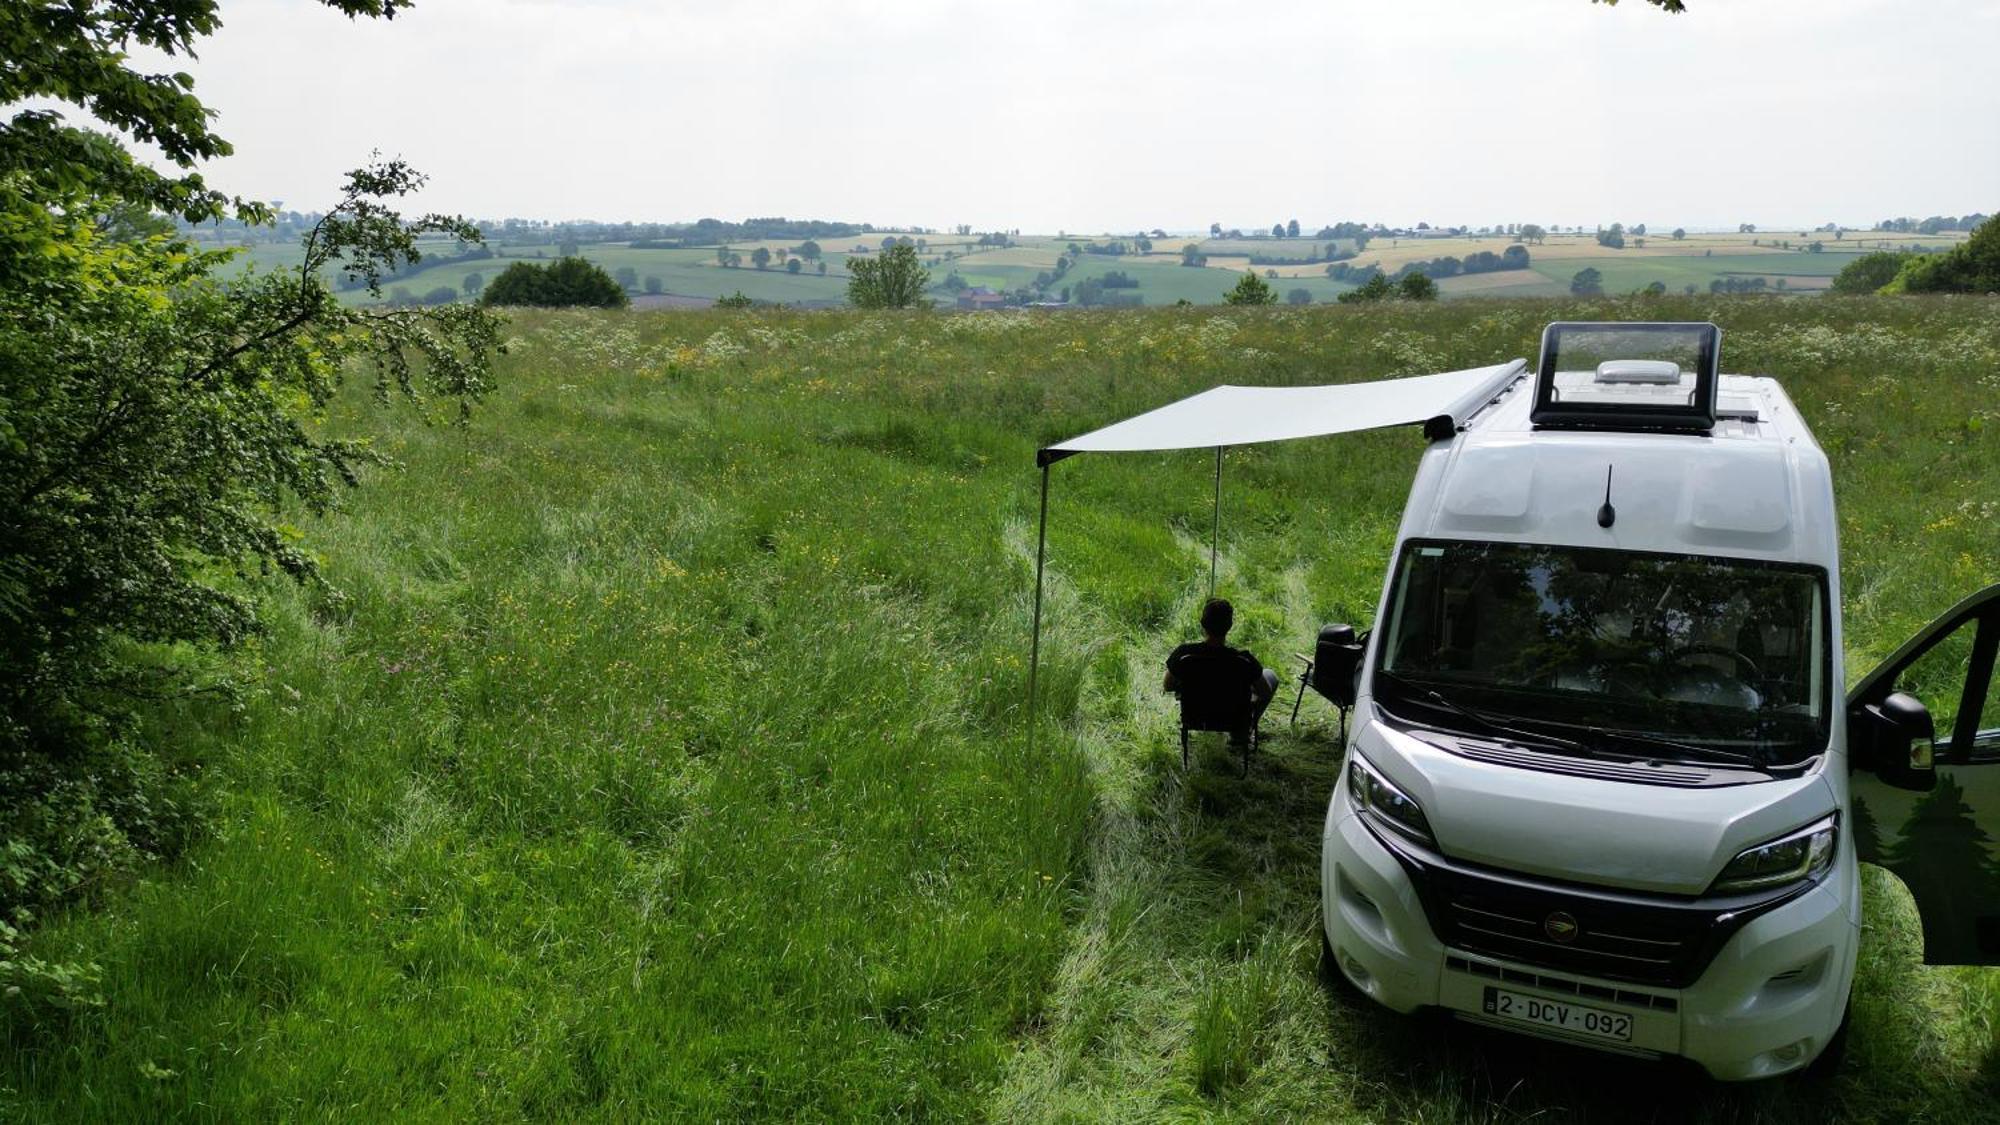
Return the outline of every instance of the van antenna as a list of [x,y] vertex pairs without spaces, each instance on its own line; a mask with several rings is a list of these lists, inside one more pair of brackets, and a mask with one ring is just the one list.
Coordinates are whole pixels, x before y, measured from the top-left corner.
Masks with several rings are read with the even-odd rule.
[[1597,513],[1597,522],[1600,527],[1608,529],[1613,526],[1616,518],[1616,512],[1611,502],[1612,465],[1607,465],[1605,498]]

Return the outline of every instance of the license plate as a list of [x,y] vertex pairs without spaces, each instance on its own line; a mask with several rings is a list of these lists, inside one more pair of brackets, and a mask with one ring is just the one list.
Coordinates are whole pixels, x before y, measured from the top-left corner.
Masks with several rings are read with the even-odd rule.
[[1489,987],[1484,988],[1483,1010],[1486,1015],[1520,1023],[1540,1026],[1607,1040],[1630,1042],[1632,1034],[1632,1019],[1630,1015]]

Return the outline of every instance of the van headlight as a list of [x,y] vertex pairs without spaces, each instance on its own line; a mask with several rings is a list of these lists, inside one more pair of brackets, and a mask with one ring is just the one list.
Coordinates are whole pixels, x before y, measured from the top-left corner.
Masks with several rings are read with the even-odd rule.
[[1725,867],[1711,888],[1711,893],[1737,893],[1774,887],[1821,875],[1830,867],[1835,856],[1837,837],[1837,816],[1830,816],[1771,842],[1744,850]]
[[1428,846],[1436,846],[1421,806],[1383,778],[1357,754],[1350,755],[1347,773],[1348,790],[1352,803],[1365,814],[1370,814],[1383,824]]

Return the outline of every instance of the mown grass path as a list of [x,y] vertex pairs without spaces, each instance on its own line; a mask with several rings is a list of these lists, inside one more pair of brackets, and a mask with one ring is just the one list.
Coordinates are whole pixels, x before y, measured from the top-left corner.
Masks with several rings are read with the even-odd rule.
[[[402,468],[378,474],[347,513],[302,528],[345,597],[320,600],[271,584],[270,635],[231,664],[246,685],[239,705],[160,710],[139,734],[210,778],[216,833],[184,862],[98,896],[35,934],[33,953],[104,966],[104,1007],[7,1023],[0,1045],[0,1115],[27,1120],[318,1117],[374,1119],[863,1119],[1972,1120],[2000,1096],[2000,974],[1915,965],[1910,918],[1886,892],[1871,910],[1850,1070],[1829,1083],[1721,1091],[1674,1074],[1393,1017],[1328,996],[1314,978],[1317,836],[1336,765],[1329,713],[1310,700],[1296,734],[1273,712],[1249,780],[1214,746],[1184,775],[1157,668],[1206,593],[1210,463],[1204,455],[1072,459],[1055,470],[1046,734],[1032,753],[1022,735],[1035,447],[1217,382],[1302,383],[1445,370],[1528,353],[1545,320],[1613,316],[1719,320],[1730,369],[1780,373],[1834,459],[1842,510],[1850,668],[1866,667],[1961,592],[2000,578],[2000,306],[1989,300],[1748,300],[1037,315],[539,314],[517,317],[502,389],[467,433],[378,418],[357,395],[327,424],[375,431]],[[1239,640],[1277,665],[1325,620],[1369,621],[1419,439],[1405,431],[1231,453],[1220,590],[1239,604]]]

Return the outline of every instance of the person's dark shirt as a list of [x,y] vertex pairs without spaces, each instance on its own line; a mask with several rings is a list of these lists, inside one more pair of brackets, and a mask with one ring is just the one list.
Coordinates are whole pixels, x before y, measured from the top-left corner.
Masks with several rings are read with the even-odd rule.
[[[1187,682],[1189,677],[1183,673],[1184,660],[1191,655],[1196,655],[1205,672],[1210,668],[1225,669],[1232,678],[1240,676],[1243,690],[1260,699],[1267,693],[1267,685],[1263,677],[1263,667],[1256,657],[1247,651],[1223,645],[1214,645],[1204,641],[1179,645],[1166,660],[1166,670],[1172,677],[1177,687]],[[1198,658],[1213,655],[1219,650],[1230,658],[1210,665]]]

